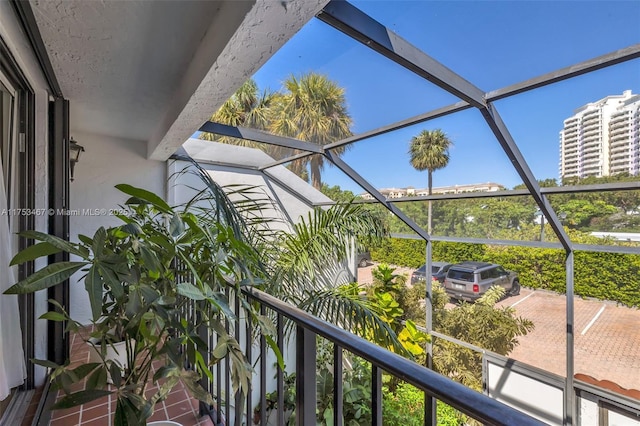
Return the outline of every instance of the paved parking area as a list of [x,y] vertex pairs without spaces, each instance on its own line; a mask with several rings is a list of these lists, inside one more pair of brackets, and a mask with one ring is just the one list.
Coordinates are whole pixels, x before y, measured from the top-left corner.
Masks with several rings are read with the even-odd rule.
[[[589,375],[599,380],[609,380],[626,389],[640,389],[640,310],[619,306],[611,302],[581,299],[576,297],[574,301],[574,348],[575,372]],[[535,329],[527,335],[519,339],[519,344],[509,356],[517,360],[562,376],[566,376],[566,296],[539,290],[535,291],[523,288],[519,296],[506,298],[497,304],[501,306],[512,306],[519,315],[534,321]],[[362,283],[372,283],[371,270],[373,266],[358,269],[358,281]],[[395,273],[404,273],[410,276],[412,269],[400,268]]]

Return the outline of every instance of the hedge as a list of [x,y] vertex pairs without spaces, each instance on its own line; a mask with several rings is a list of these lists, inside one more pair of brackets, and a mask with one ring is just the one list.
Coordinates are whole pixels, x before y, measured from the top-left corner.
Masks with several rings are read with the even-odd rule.
[[[455,263],[466,260],[484,261],[503,265],[507,269],[518,272],[521,285],[537,289],[545,289],[564,294],[566,289],[565,266],[566,257],[563,250],[513,246],[500,246],[464,243],[433,242],[433,260]],[[614,301],[624,305],[640,307],[640,255],[613,253],[587,252],[581,251],[574,254],[574,291],[576,295]],[[372,260],[396,265],[416,268],[425,263],[425,254],[426,246],[424,241],[388,238],[378,247],[371,249]]]

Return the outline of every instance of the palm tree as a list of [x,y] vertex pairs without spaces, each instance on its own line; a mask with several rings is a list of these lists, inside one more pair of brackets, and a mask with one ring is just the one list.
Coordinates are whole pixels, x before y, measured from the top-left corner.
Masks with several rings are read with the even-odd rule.
[[[274,97],[271,104],[270,115],[269,131],[275,134],[291,137],[320,145],[324,145],[347,137],[352,135],[350,128],[352,121],[348,113],[343,89],[323,75],[315,73],[309,73],[297,78],[292,75],[284,83],[285,92]],[[310,168],[311,182],[316,189],[321,190],[321,174],[324,164],[324,157],[320,155],[315,155],[310,158],[298,160],[298,164],[291,165],[293,170],[300,170],[309,164]],[[345,151],[345,147],[341,147],[334,150],[336,154],[341,154]]]
[[328,209],[316,208],[287,229],[270,225],[273,220],[280,220],[264,216],[264,211],[278,208],[265,194],[261,194],[252,187],[220,187],[197,163],[193,163],[194,169],[186,171],[199,177],[206,187],[189,204],[203,203],[202,216],[233,225],[233,230],[247,240],[261,259],[260,267],[251,272],[264,280],[262,290],[354,333],[372,337],[375,342],[403,353],[402,345],[393,329],[385,322],[382,312],[370,302],[357,284],[343,284],[338,270],[343,268],[342,263],[347,257],[350,246],[358,250],[366,246],[379,243],[388,233],[384,221],[363,204],[349,203],[335,204]]
[[[210,121],[233,126],[239,126],[250,127],[258,129],[266,129],[268,122],[268,117],[269,107],[274,95],[266,91],[260,94],[257,85],[253,79],[248,79],[212,116]],[[257,147],[257,143],[250,141],[224,136],[220,136],[209,133],[201,133],[200,139],[243,146]]]
[[[452,144],[451,140],[447,136],[440,128],[432,131],[424,130],[411,139],[409,152],[411,164],[416,170],[421,171],[428,170],[428,194],[432,196],[432,173],[436,170],[446,167],[449,161],[449,149]],[[432,234],[432,204],[430,199],[428,202],[428,233]]]
[[405,353],[394,328],[385,322],[384,314],[366,295],[358,284],[341,282],[339,270],[343,268],[342,262],[347,258],[348,248],[355,245],[357,250],[371,244],[379,244],[388,234],[384,221],[361,204],[348,203],[332,205],[329,209],[316,208],[292,226],[292,230],[280,231],[267,236],[266,244],[256,243],[254,247],[260,247],[271,278],[265,290],[271,294],[325,320],[363,337],[368,336],[375,342],[385,347],[392,347],[398,352]]

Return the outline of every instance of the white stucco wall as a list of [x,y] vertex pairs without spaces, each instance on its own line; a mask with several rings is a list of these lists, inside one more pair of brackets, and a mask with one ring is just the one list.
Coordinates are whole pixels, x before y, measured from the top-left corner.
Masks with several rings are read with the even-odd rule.
[[[279,207],[262,209],[261,213],[264,218],[275,219],[271,229],[279,229],[290,230],[288,223],[296,223],[300,217],[312,210],[310,206],[281,187],[276,183],[267,181],[264,175],[258,171],[241,169],[218,165],[202,164],[203,169],[207,171],[215,182],[221,186],[236,185],[259,188],[260,193],[256,196],[260,198],[268,197]],[[188,187],[197,188],[204,188],[201,180],[196,176],[190,173],[183,173],[179,178],[169,183],[169,201],[177,205],[188,201],[196,194]],[[183,161],[171,161],[170,166],[170,175],[190,167],[190,163]],[[251,189],[252,193],[259,190]]]
[[[124,203],[128,197],[116,189],[115,185],[125,183],[149,190],[164,198],[166,191],[166,162],[146,160],[146,144],[141,142],[73,131],[73,117],[71,117],[71,136],[86,149],[75,168],[75,180],[70,185],[70,210],[85,209],[113,209]],[[77,234],[92,236],[100,226],[113,226],[121,223],[118,217],[106,215],[95,215],[81,214],[70,217],[70,240],[77,241]],[[73,318],[85,324],[90,322],[91,314],[87,295],[83,283],[75,282],[82,275],[78,273],[73,278],[70,284],[70,313]]]

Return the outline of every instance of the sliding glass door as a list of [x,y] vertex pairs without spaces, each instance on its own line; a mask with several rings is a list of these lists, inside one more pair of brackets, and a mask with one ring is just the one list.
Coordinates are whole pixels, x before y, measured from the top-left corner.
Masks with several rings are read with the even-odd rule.
[[[35,229],[35,215],[31,214],[35,206],[35,181],[34,94],[28,82],[2,40],[0,38],[0,165],[1,169],[0,210],[0,273],[4,273],[0,284],[3,290],[17,280],[25,277],[33,272],[34,264],[30,262],[12,270],[8,269],[8,261],[15,253],[31,244],[28,240],[17,235],[19,231]],[[28,360],[34,357],[34,295],[16,297],[0,297],[0,306],[2,313],[0,320],[0,339],[10,344],[1,344],[4,382],[0,384],[0,397],[5,393],[7,386],[13,388],[20,385],[31,389],[34,384],[33,366]]]

